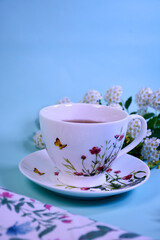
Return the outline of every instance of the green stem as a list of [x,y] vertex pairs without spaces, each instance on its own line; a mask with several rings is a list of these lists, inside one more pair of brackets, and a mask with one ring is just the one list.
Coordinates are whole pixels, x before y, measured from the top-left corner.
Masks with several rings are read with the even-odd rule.
[[89,170],[86,169],[84,163],[84,159],[82,159],[82,164],[84,169],[87,174],[89,174]]

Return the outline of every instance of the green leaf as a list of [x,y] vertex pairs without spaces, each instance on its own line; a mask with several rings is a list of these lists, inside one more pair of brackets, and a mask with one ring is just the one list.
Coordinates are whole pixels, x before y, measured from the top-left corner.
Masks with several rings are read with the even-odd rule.
[[31,202],[27,202],[27,205],[33,208],[34,208],[34,206]]
[[64,160],[68,163],[69,163],[72,168],[72,169],[76,171],[76,170],[72,164],[68,159],[64,158]]
[[158,145],[157,150],[160,151],[160,146],[159,147]]
[[47,228],[41,232],[40,233],[38,236],[40,237],[38,238],[42,238],[42,237],[50,232],[52,232],[56,227],[56,225],[54,225],[52,226]]
[[122,234],[118,237],[123,238],[130,239],[131,238],[135,238],[141,235],[137,234],[138,233],[125,233],[123,234]]
[[147,123],[147,128],[152,130],[153,129],[154,129],[156,121],[157,121],[157,117],[154,117],[150,119],[149,120]]
[[147,113],[142,116],[146,119],[149,119],[154,116],[156,115],[153,113]]
[[63,164],[64,166],[70,170],[75,170],[72,166],[65,164]]
[[113,229],[109,227],[105,226],[98,225],[95,227],[99,228],[97,230],[91,231],[85,234],[80,236],[79,239],[80,240],[89,240],[98,239],[104,236],[111,231],[113,231]]
[[112,188],[115,189],[120,189],[122,186],[120,184],[116,184],[112,182],[111,185]]
[[160,128],[156,128],[152,130],[152,134],[151,137],[155,137],[160,139]]
[[131,112],[130,115],[135,114],[137,114],[137,112],[135,111],[133,112]]
[[43,216],[50,216],[54,215],[54,213],[43,213]]
[[12,210],[11,206],[7,203],[7,208],[10,210]]
[[24,198],[20,198],[19,201],[24,201],[26,199]]
[[121,102],[119,102],[119,104],[122,108],[123,107],[123,103]]
[[65,158],[64,159],[67,163],[71,164],[69,160]]
[[38,213],[45,211],[45,209],[41,210],[36,210],[32,212],[39,217],[43,217]]
[[16,214],[17,213],[19,213],[21,208],[21,206],[25,205],[24,204],[23,202],[19,203],[13,207],[15,207]]
[[100,104],[98,105],[102,105],[101,99],[100,98],[97,102]]
[[37,232],[38,231],[40,230],[40,225],[39,225],[35,228]]
[[130,106],[132,101],[132,97],[130,97],[126,100],[125,105],[125,107],[128,111],[129,106]]
[[160,121],[157,117],[157,120],[155,124],[155,128],[159,128],[160,126]]

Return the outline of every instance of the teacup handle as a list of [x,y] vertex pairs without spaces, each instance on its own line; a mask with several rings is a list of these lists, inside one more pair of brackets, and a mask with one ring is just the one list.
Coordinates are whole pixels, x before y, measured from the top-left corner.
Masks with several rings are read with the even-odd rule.
[[119,152],[118,157],[119,157],[125,154],[130,151],[135,147],[142,141],[144,137],[146,137],[147,128],[147,124],[145,119],[142,116],[136,114],[130,115],[128,117],[130,122],[132,119],[136,119],[136,118],[140,120],[141,122],[141,129],[138,135],[130,144],[125,147]]

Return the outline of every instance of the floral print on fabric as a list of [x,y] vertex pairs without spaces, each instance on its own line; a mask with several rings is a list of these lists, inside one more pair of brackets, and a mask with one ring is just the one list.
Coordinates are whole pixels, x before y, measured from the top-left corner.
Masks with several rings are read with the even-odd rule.
[[[127,232],[118,228],[89,219],[85,217],[73,214],[49,204],[45,204],[34,199],[33,199],[7,191],[4,189],[0,188],[0,215],[1,213],[0,222],[0,239],[7,240],[15,239],[20,240],[24,239],[45,240],[59,240],[63,239],[68,240],[74,239],[75,240],[83,240],[85,239],[90,240],[94,239],[97,240],[116,239],[118,240],[131,238],[133,240],[151,240],[151,238],[141,236],[135,233]],[[3,216],[7,216],[6,218]]]

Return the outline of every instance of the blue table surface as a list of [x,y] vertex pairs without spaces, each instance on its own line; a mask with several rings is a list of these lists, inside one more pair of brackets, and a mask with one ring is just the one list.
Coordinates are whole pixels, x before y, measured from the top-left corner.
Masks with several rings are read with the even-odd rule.
[[[160,178],[159,170],[155,169],[151,170],[151,175],[147,182],[135,189],[126,193],[105,198],[88,200],[84,199],[76,199],[68,198],[62,195],[59,195],[35,184],[22,175],[18,168],[18,164],[23,157],[37,150],[31,143],[25,144],[19,141],[9,142],[5,141],[1,144],[2,150],[2,154],[0,172],[0,186],[4,187],[19,194],[25,195],[38,200],[69,211],[73,213],[85,216],[101,222],[110,224],[131,232],[135,232],[156,239],[160,239],[160,191],[158,185]],[[10,143],[10,148],[8,151],[8,146]]]

